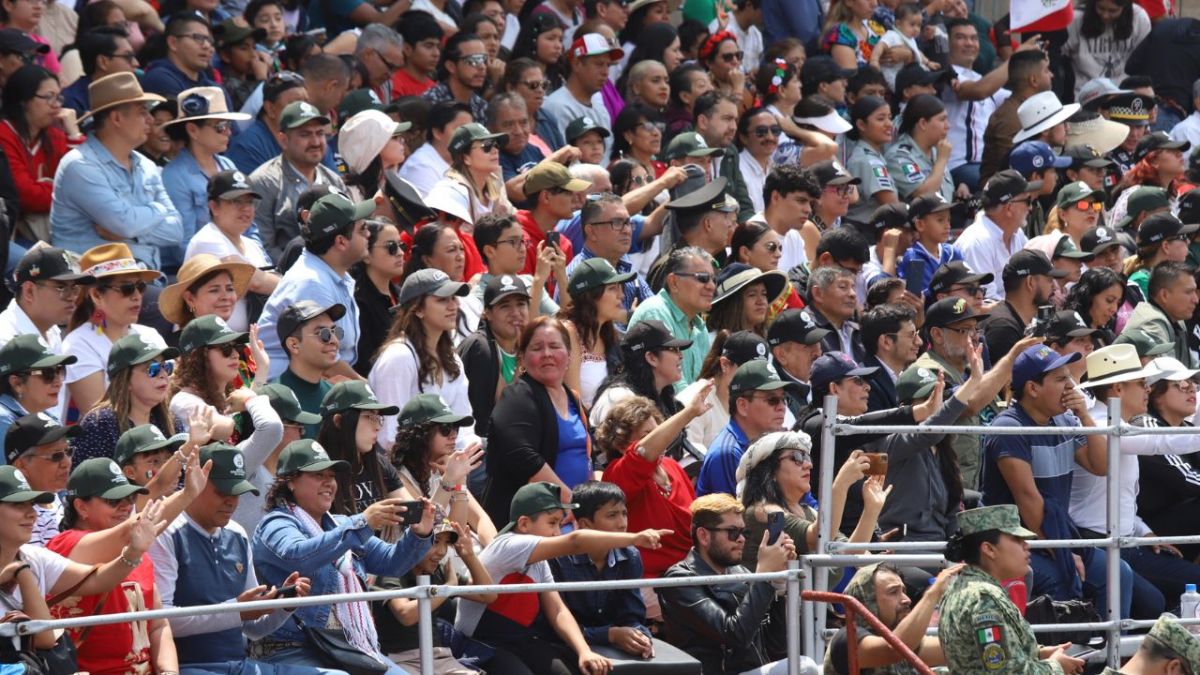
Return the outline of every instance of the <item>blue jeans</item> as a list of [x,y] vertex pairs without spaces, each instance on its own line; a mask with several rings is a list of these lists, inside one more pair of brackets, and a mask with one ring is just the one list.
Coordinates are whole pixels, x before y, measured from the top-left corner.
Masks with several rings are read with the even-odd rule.
[[1145,578],[1163,598],[1163,606],[1168,609],[1175,607],[1186,583],[1200,583],[1200,566],[1185,559],[1179,558],[1167,553],[1155,553],[1148,547],[1122,549],[1122,557],[1138,575]]
[[[321,655],[312,649],[304,647],[297,647],[282,650],[273,654],[269,659],[270,663],[303,666],[308,666],[311,671],[318,671],[324,675],[346,675],[340,671],[312,666],[323,662]],[[387,667],[384,675],[410,675],[407,671],[385,658],[384,662]],[[283,675],[293,675],[289,673]]]
[[314,667],[306,663],[294,665],[282,663],[273,663],[248,659],[237,661],[186,664],[180,666],[180,675],[347,675],[343,671]]
[[[1107,592],[1106,551],[1102,549],[1092,549],[1090,557],[1085,555],[1085,581],[1081,582],[1078,575],[1072,574],[1070,578],[1062,578],[1060,569],[1055,561],[1035,551],[1031,557],[1031,566],[1033,573],[1033,585],[1029,597],[1044,594],[1061,601],[1082,598],[1086,596],[1094,598],[1095,606],[1102,617],[1107,615]],[[1121,574],[1121,600],[1120,617],[1124,619],[1130,617],[1134,587],[1134,573],[1128,564],[1122,561],[1120,566]],[[1056,555],[1070,555],[1070,549],[1054,549]]]

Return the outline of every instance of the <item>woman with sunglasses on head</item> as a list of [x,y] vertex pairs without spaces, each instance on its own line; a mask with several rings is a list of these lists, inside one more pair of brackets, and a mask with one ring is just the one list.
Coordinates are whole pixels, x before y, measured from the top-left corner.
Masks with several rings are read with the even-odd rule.
[[108,384],[105,368],[114,342],[129,334],[137,334],[148,344],[165,348],[166,344],[161,335],[153,328],[136,323],[140,313],[147,284],[157,281],[162,275],[157,271],[145,269],[134,257],[128,246],[122,243],[108,243],[90,249],[80,258],[80,267],[84,275],[93,277],[96,281],[85,289],[67,326],[68,333],[63,339],[63,352],[75,355],[80,360],[68,367],[66,381],[74,407],[82,414],[90,410],[102,397]]
[[613,122],[613,157],[633,159],[643,166],[653,179],[657,179],[667,168],[665,163],[656,158],[663,150],[663,139],[665,128],[661,115],[655,110],[644,104],[635,103],[626,106]]
[[3,456],[5,434],[9,426],[17,419],[27,414],[44,413],[57,420],[60,390],[64,385],[66,365],[77,362],[77,357],[70,355],[55,355],[42,344],[39,336],[35,334],[18,335],[0,348],[0,456]]
[[[199,87],[181,91],[178,96],[178,116],[162,127],[180,149],[177,155],[162,171],[163,184],[172,202],[179,211],[184,231],[182,241],[187,241],[209,222],[210,179],[218,173],[236,169],[235,163],[223,155],[229,148],[233,122],[250,120],[251,116],[241,113],[229,112],[224,91],[218,87]],[[180,245],[164,265],[177,265],[182,262],[184,246]]]
[[358,353],[365,356],[355,364],[355,371],[363,376],[367,376],[391,323],[390,309],[395,306],[400,290],[398,280],[402,278],[405,264],[405,251],[398,228],[395,224],[385,221],[372,221],[367,224],[368,243],[367,254],[362,263],[351,269],[350,274],[355,278],[355,300],[359,308],[359,334]]
[[595,257],[584,261],[577,266],[570,277],[567,288],[572,301],[560,316],[572,332],[579,349],[572,350],[570,367],[566,376],[567,385],[579,393],[585,405],[591,407],[599,386],[620,367],[621,357],[617,324],[628,320],[624,306],[624,283],[637,276],[635,271],[619,274],[606,259]]

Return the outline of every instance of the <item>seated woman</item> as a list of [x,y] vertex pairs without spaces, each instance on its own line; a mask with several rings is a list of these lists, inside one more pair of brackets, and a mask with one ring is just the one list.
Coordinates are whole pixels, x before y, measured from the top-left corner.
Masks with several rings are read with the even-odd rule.
[[783,293],[788,284],[786,275],[777,269],[766,272],[742,263],[732,263],[723,268],[717,277],[717,286],[707,320],[708,327],[713,337],[720,329],[731,332],[750,331],[765,339],[768,315],[771,303]]
[[452,136],[448,149],[451,160],[451,169],[447,171],[445,177],[431,189],[431,193],[439,190],[439,185],[461,186],[466,187],[465,210],[471,217],[471,223],[487,213],[507,214],[515,211],[507,195],[501,172],[499,150],[507,144],[508,134],[498,133],[494,134],[481,124],[472,122],[458,128]]
[[77,358],[70,355],[56,355],[46,348],[37,334],[18,335],[0,348],[0,456],[4,456],[4,435],[15,420],[27,414],[46,412],[58,422],[60,397],[66,365],[75,363]]
[[619,274],[606,259],[595,257],[582,262],[575,269],[568,282],[568,290],[572,300],[566,311],[560,315],[572,331],[574,340],[571,363],[567,376],[567,384],[579,393],[585,405],[590,407],[600,385],[620,366],[621,358],[616,323],[627,321],[627,313],[623,307],[624,283],[636,276],[636,272]]
[[152,424],[169,437],[184,428],[183,420],[171,412],[168,405],[169,379],[174,369],[174,359],[180,355],[178,349],[146,343],[139,334],[132,334],[115,341],[108,357],[106,372],[110,381],[102,399],[80,421],[81,433],[70,439],[74,467],[94,457],[113,457],[120,436],[135,426]]
[[772,297],[768,292],[769,305],[766,322],[771,323],[781,313],[787,309],[801,309],[804,305],[794,285],[780,268],[780,261],[783,255],[783,241],[780,235],[762,220],[755,220],[738,225],[731,238],[730,248],[732,255],[732,262],[745,264],[760,271],[765,275],[775,272],[783,273],[785,282],[783,290],[777,295]]
[[316,439],[321,446],[329,449],[336,460],[346,462],[352,470],[351,479],[340,481],[330,511],[339,515],[350,515],[362,513],[373,503],[393,495],[401,488],[401,482],[387,450],[378,443],[377,439],[384,415],[397,415],[399,408],[379,401],[367,383],[360,381],[343,381],[333,386],[325,396],[321,405],[321,421]]
[[[708,392],[709,405],[704,413],[689,423],[686,430],[689,442],[700,447],[707,448],[729,421],[729,388],[734,374],[738,367],[750,360],[763,357],[770,352],[767,342],[757,334],[749,331],[741,331],[731,334],[724,329],[716,334],[711,347],[702,364],[699,378],[713,381],[714,385]],[[679,404],[686,405],[699,395],[700,387],[693,383],[678,394]],[[791,417],[790,409],[785,417],[785,427],[789,427],[788,421]]]
[[665,417],[675,414],[680,407],[675,399],[675,384],[682,379],[682,351],[692,346],[690,340],[675,338],[661,321],[651,320],[635,324],[623,337],[621,343],[621,369],[611,375],[598,389],[589,415],[594,427],[598,429],[615,405],[632,397],[640,396],[650,399]]
[[[350,481],[350,463],[331,460],[319,443],[305,439],[290,444],[278,457],[277,479],[266,499],[271,509],[261,521],[252,538],[253,558],[261,584],[280,586],[295,571],[311,580],[311,595],[365,592],[361,579],[368,574],[384,577],[403,576],[423,559],[431,545],[435,509],[426,499],[419,523],[409,526],[401,539],[390,545],[372,534],[389,526],[399,526],[404,509],[396,499],[381,500],[352,516],[330,514],[340,484]],[[326,627],[334,613],[351,645],[387,667],[387,675],[404,675],[404,671],[381,654],[369,605],[362,601],[335,605],[313,605],[298,609],[294,615],[298,620],[286,622],[262,644],[260,659],[271,662],[308,664],[325,660],[307,639],[303,626]],[[339,664],[329,662],[327,667],[338,668]]]
[[397,282],[402,276],[405,263],[406,250],[397,224],[385,221],[367,222],[367,252],[361,264],[356,265],[349,271],[355,280],[355,301],[358,306],[359,326],[358,359],[353,367],[363,377],[367,376],[391,324],[390,309],[397,304],[401,288]]
[[383,187],[386,173],[396,170],[406,159],[406,148],[402,135],[412,127],[411,122],[397,122],[380,110],[364,110],[344,121],[338,132],[338,149],[347,164],[349,171],[345,178],[352,200],[357,201],[373,198]]
[[[179,344],[183,355],[171,381],[171,410],[176,416],[185,417],[204,413],[212,416],[212,439],[220,441],[234,440],[238,427],[234,415],[250,411],[248,402],[255,397],[254,391],[244,386],[234,387],[231,382],[239,382],[240,355],[243,345],[249,342],[259,368],[255,384],[264,386],[269,368],[265,349],[257,336],[257,325],[251,326],[250,333],[233,331],[219,316],[209,314],[198,317],[187,324],[181,333]],[[264,401],[258,406],[261,413],[271,410],[270,405]],[[268,451],[273,448],[280,438],[276,437],[270,439]],[[275,415],[274,425],[279,427],[277,436],[282,436],[282,428]]]

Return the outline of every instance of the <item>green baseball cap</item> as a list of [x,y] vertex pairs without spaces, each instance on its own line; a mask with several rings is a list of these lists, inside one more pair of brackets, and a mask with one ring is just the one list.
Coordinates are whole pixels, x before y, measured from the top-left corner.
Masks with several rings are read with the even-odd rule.
[[332,193],[319,198],[311,207],[308,224],[303,231],[305,242],[321,241],[332,236],[347,225],[370,217],[376,209],[376,203],[370,199],[355,203],[339,193]]
[[399,427],[407,427],[430,422],[441,424],[449,424],[461,427],[474,425],[474,419],[469,415],[462,415],[455,413],[440,395],[431,393],[415,395],[400,411],[397,423]]
[[334,385],[324,397],[321,404],[322,415],[347,411],[351,409],[377,411],[383,415],[396,415],[400,410],[398,406],[384,404],[380,402],[367,382],[359,380],[340,382]]
[[684,158],[684,157],[721,156],[725,153],[723,149],[710,147],[699,133],[693,131],[679,134],[672,139],[667,148],[664,156],[667,160]]
[[280,128],[285,131],[295,129],[313,121],[319,121],[325,124],[329,124],[330,120],[327,116],[322,114],[317,108],[307,101],[294,101],[286,106],[281,113],[279,124]]
[[19,503],[34,502],[40,504],[48,504],[55,501],[54,493],[47,491],[38,491],[31,488],[27,480],[21,471],[10,465],[0,466],[0,502]]
[[782,380],[772,365],[766,359],[753,359],[738,367],[734,374],[730,384],[730,393],[734,395],[751,391],[768,391],[794,387],[793,383]]
[[937,376],[939,369],[922,366],[918,367],[914,365],[904,370],[897,379],[896,386],[897,399],[902,403],[907,403],[923,399],[929,396],[937,382]]
[[563,503],[561,496],[561,486],[557,484],[548,482],[535,482],[523,486],[517,490],[510,504],[510,522],[498,533],[503,534],[514,529],[520,517],[530,517],[544,512],[561,509],[572,510],[578,508],[578,504],[572,503]]
[[367,110],[384,111],[384,104],[376,92],[368,88],[360,88],[348,92],[342,100],[338,107],[338,117],[342,124],[358,113]]
[[342,472],[348,472],[351,465],[346,461],[330,459],[329,455],[319,443],[311,439],[301,439],[288,444],[281,453],[277,463],[276,476],[282,477],[301,472],[317,472],[332,468]]
[[449,144],[449,152],[453,155],[467,154],[473,142],[496,139],[501,149],[507,143],[508,135],[503,133],[492,133],[482,124],[473,121],[456,129]]
[[78,360],[76,356],[55,354],[45,345],[37,334],[26,334],[15,337],[0,349],[0,376],[44,368],[55,367],[74,363]]
[[1138,216],[1145,212],[1170,207],[1170,198],[1166,190],[1160,187],[1146,186],[1133,187],[1127,200],[1127,211],[1125,217],[1113,225],[1119,230],[1130,226]]
[[1114,340],[1113,344],[1131,344],[1135,347],[1139,358],[1149,358],[1171,353],[1174,349],[1174,342],[1161,342],[1139,329],[1128,329],[1121,332]]
[[1017,505],[1001,505],[989,506],[958,512],[957,519],[960,534],[967,536],[978,533],[995,530],[1017,537],[1025,539],[1032,539],[1037,538],[1036,534],[1022,526]]
[[113,457],[117,465],[123,467],[132,462],[136,454],[160,451],[165,449],[173,452],[179,449],[188,439],[187,434],[179,433],[167,438],[158,427],[152,424],[146,424],[133,427],[122,434],[117,441]]
[[1178,617],[1166,612],[1159,618],[1148,633],[1148,637],[1157,641],[1179,656],[1188,665],[1188,671],[1195,673],[1200,672],[1200,638],[1190,632],[1188,628],[1178,623]]
[[1082,181],[1076,181],[1063,186],[1059,191],[1056,200],[1056,205],[1061,209],[1067,208],[1071,204],[1090,199],[1101,202],[1105,201],[1105,193],[1101,190],[1094,190],[1086,183]]
[[280,383],[271,383],[254,388],[256,392],[267,397],[273,409],[283,420],[305,425],[315,425],[321,422],[321,416],[303,410],[293,390],[287,386]]
[[249,338],[248,333],[235,331],[227,325],[224,319],[212,314],[207,314],[196,318],[187,323],[181,332],[179,342],[180,350],[186,354],[207,347],[221,345],[229,343],[247,343]]
[[107,375],[111,379],[127,368],[154,360],[161,357],[167,360],[177,358],[180,354],[180,350],[175,348],[155,345],[147,343],[139,333],[131,333],[115,341],[109,353],[106,369]]
[[241,451],[235,447],[224,443],[217,442],[206,445],[200,448],[199,464],[203,466],[212,460],[212,468],[208,478],[220,494],[228,496],[239,496],[248,492],[259,496],[259,490],[247,480],[244,457]]
[[609,130],[600,124],[592,117],[586,115],[573,119],[567,126],[565,132],[565,138],[568,144],[573,144],[577,139],[585,134],[593,131],[598,132],[601,138],[607,138],[612,134]]
[[636,276],[636,272],[618,273],[608,261],[599,257],[593,257],[581,262],[572,273],[568,282],[569,291],[573,294],[582,293],[612,284],[625,283]]
[[68,499],[99,497],[103,499],[123,499],[134,494],[149,494],[149,489],[130,483],[116,462],[109,458],[98,457],[83,461],[71,473],[67,483]]

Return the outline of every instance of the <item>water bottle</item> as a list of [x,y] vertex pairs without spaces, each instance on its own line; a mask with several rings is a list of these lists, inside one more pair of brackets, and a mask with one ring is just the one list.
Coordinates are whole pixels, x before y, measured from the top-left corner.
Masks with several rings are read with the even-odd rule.
[[[1181,618],[1188,619],[1193,619],[1200,616],[1200,593],[1197,592],[1197,585],[1193,583],[1185,584],[1185,591],[1180,598]],[[1195,634],[1200,634],[1200,626],[1194,625],[1187,625],[1189,631]]]
[[[932,613],[929,626],[932,627],[938,627],[940,618],[940,601],[935,607]],[[930,577],[928,581],[931,590],[937,579],[936,577]],[[1197,594],[1197,600],[1200,601],[1200,594]]]

